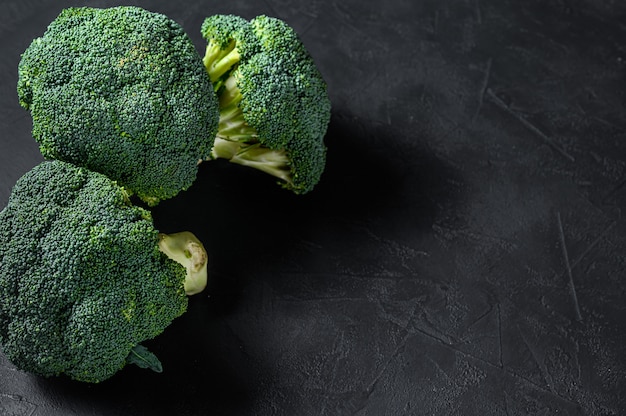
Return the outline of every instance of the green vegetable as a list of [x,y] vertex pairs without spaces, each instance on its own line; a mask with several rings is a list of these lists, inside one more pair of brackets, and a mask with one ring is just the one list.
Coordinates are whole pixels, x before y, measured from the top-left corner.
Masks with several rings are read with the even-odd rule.
[[[172,234],[167,255],[159,249],[159,241],[170,237],[162,235],[155,229],[149,211],[132,205],[125,190],[104,175],[60,161],[49,161],[38,165],[18,180],[13,189],[7,205],[0,213],[0,344],[6,357],[20,369],[45,376],[65,374],[78,381],[97,382],[107,379],[129,363],[159,370],[158,359],[138,345],[144,341],[156,337],[177,317],[186,312],[187,300],[185,290],[186,270],[191,262],[200,275],[194,275],[194,294],[206,285],[206,253],[199,242],[188,233]],[[167,256],[175,258],[185,257],[186,261],[181,264]],[[189,250],[189,241],[193,241],[193,250]]]
[[141,368],[146,369],[150,369],[155,372],[160,373],[163,371],[162,365],[159,359],[151,352],[145,347],[141,345],[137,345],[132,348],[127,358],[126,364],[132,364],[136,365]]
[[201,242],[190,232],[184,231],[172,234],[159,233],[159,249],[171,259],[184,266],[186,270],[186,278],[184,284],[184,288],[187,295],[191,295],[199,293],[204,290],[207,284],[207,254]]
[[201,29],[202,35],[207,41],[204,64],[219,99],[220,117],[218,131],[210,157],[227,159],[232,162],[258,169],[279,178],[282,186],[298,194],[309,192],[319,181],[325,167],[326,149],[323,141],[330,118],[330,103],[325,83],[312,58],[293,29],[281,20],[265,16],[259,16],[249,21],[235,15],[215,15],[205,19]]
[[196,178],[198,161],[208,156],[213,143],[219,117],[216,99],[198,53],[182,27],[164,15],[129,6],[101,9],[84,7],[64,9],[50,25],[43,36],[34,40],[24,53],[19,66],[18,94],[21,105],[31,111],[34,136],[44,157],[66,161],[105,174],[152,206],[189,187]]
[[207,285],[207,254],[201,242],[190,232],[164,234],[155,229],[150,212],[131,203],[130,196],[134,194],[151,206],[188,188],[195,179],[200,161],[221,157],[268,173],[279,179],[282,186],[298,194],[309,192],[319,181],[325,166],[326,148],[323,141],[330,118],[330,104],[324,80],[294,30],[281,20],[261,15],[250,21],[231,15],[217,15],[205,19],[201,30],[208,43],[203,61],[181,27],[167,17],[132,6],[106,8],[66,8],[25,51],[18,68],[18,94],[21,105],[31,111],[34,135],[46,160],[16,182],[6,207],[0,213],[0,347],[7,358],[22,370],[45,376],[66,375],[76,380],[95,383],[108,379],[128,364],[162,372],[161,362],[141,344],[155,337],[187,310],[187,296],[201,292]]

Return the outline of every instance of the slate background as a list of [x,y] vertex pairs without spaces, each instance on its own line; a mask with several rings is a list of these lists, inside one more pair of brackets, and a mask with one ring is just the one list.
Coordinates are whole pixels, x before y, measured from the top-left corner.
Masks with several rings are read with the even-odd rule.
[[[157,226],[166,232],[185,228],[194,231],[209,248],[211,281],[206,292],[191,299],[189,311],[149,345],[165,365],[161,375],[129,367],[101,385],[84,385],[63,378],[43,379],[17,371],[0,353],[0,415],[63,416],[170,415],[626,415],[626,279],[626,127],[624,85],[626,65],[626,5],[618,1],[564,0],[425,0],[345,1],[297,0],[167,2],[154,0],[134,4],[166,14],[183,25],[202,52],[199,27],[206,14],[231,12],[249,18],[262,13],[283,18],[299,32],[327,81],[334,108],[328,135],[328,167],[321,184],[310,194],[296,198],[275,186],[272,179],[227,163],[204,164],[193,188],[153,210]],[[30,116],[18,106],[15,88],[20,54],[60,11],[69,5],[112,6],[122,3],[106,1],[3,0],[0,11],[0,206],[4,206],[15,180],[42,159],[30,134]]]

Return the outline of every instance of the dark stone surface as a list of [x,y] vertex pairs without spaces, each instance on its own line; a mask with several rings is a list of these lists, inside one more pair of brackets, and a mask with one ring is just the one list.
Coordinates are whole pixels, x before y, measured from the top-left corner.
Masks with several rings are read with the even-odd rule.
[[[149,345],[164,363],[162,375],[129,367],[101,385],[84,385],[62,378],[44,379],[21,373],[0,354],[0,415],[65,416],[190,415],[622,415],[626,413],[626,218],[626,130],[624,74],[626,69],[626,7],[621,1],[563,0],[402,0],[170,2],[141,1],[143,7],[169,15],[187,29],[201,51],[203,47],[198,31],[204,16],[214,13],[267,14],[283,18],[299,32],[327,80],[334,109],[327,140],[330,159],[322,182],[311,195],[295,197],[276,187],[270,178],[223,162],[205,165],[192,189],[154,209],[155,222],[164,232],[190,228],[204,241],[211,255],[209,290],[191,299],[189,311]],[[31,117],[18,106],[15,88],[20,54],[69,1],[3,0],[0,11],[0,206],[4,206],[15,180],[42,159],[30,135]],[[87,0],[86,5],[105,7],[120,3]]]

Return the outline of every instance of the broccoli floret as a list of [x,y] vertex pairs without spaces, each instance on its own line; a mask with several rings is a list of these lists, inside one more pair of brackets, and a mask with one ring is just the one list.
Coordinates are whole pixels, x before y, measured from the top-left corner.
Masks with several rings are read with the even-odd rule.
[[[144,341],[156,337],[176,318],[185,312],[188,301],[185,291],[188,263],[196,263],[196,271],[205,271],[204,281],[206,285],[206,253],[199,242],[193,244],[194,251],[185,251],[188,235],[184,234],[183,244],[173,245],[167,254],[160,250],[159,243],[164,237],[155,229],[150,212],[131,204],[126,190],[104,175],[61,161],[48,161],[40,164],[19,179],[12,190],[7,206],[0,213],[0,345],[6,357],[22,370],[45,376],[65,374],[74,379],[86,382],[99,382],[110,377],[129,363],[160,370],[158,359],[140,345]],[[202,277],[195,276],[194,294],[202,288]],[[187,260],[181,263],[168,257],[179,257],[181,249]],[[181,240],[173,234],[172,240]]]
[[331,106],[325,83],[311,56],[305,48],[295,31],[282,20],[266,16],[259,16],[249,21],[235,15],[215,15],[205,19],[201,29],[202,36],[208,41],[203,61],[218,97],[220,114],[217,136],[211,154],[212,159],[223,158],[235,163],[253,167],[279,178],[282,186],[298,194],[309,192],[319,181],[325,167],[326,149],[323,141],[330,118]]
[[208,42],[203,62],[215,89],[218,90],[226,77],[239,62],[242,58],[246,60],[251,56],[258,52],[259,46],[251,27],[248,21],[238,16],[232,15],[218,15],[220,14],[206,18],[202,25],[201,31],[203,36]]
[[199,162],[210,153],[219,117],[216,97],[197,50],[181,26],[164,15],[131,6],[105,8],[65,8],[49,26],[43,36],[34,40],[24,53],[19,66],[18,94],[21,105],[32,112],[33,134],[44,157],[66,161],[108,175],[151,206],[188,188],[196,178]]

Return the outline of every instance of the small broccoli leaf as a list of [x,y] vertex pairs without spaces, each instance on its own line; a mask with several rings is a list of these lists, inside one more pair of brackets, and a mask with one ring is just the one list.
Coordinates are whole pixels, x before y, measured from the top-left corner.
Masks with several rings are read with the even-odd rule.
[[136,345],[131,351],[128,356],[126,360],[127,364],[134,364],[141,368],[149,369],[160,374],[163,370],[162,365],[156,355],[151,352],[145,347],[141,345]]

